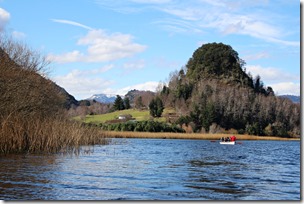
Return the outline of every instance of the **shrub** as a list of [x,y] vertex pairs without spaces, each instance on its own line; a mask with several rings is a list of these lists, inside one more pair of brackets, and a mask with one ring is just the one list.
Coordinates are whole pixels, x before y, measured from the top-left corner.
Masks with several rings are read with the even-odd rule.
[[104,130],[113,131],[126,131],[145,132],[185,132],[184,130],[176,125],[172,124],[168,124],[164,122],[152,121],[142,121],[132,122],[128,121],[130,122],[111,124],[104,124],[100,127]]

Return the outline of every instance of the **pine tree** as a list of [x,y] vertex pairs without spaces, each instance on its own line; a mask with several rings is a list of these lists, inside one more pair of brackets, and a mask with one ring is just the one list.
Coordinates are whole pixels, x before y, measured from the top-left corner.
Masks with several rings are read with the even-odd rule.
[[115,111],[120,110],[124,110],[125,108],[124,102],[122,98],[120,97],[122,96],[117,95],[113,106],[113,110]]
[[130,101],[128,97],[125,97],[124,99],[124,103],[125,109],[130,109],[131,108],[130,103]]
[[156,99],[152,99],[149,105],[150,111],[150,115],[153,117],[161,117],[162,113],[163,113],[164,107],[162,100],[158,97],[154,98]]
[[144,105],[143,106],[142,96],[139,96],[136,101],[135,103],[135,107],[138,109],[142,108]]

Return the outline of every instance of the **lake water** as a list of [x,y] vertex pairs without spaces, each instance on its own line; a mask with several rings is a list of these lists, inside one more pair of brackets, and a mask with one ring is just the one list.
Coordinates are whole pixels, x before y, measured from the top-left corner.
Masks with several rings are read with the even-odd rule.
[[35,155],[15,156],[17,155],[0,156],[0,200],[133,200],[300,200],[301,196],[300,189],[301,185],[300,178],[300,141],[237,141],[242,144],[230,145],[221,145],[217,142],[212,142],[205,140],[179,140],[157,139],[113,139],[113,144],[104,146],[95,146],[93,152],[76,156],[66,155],[49,156]]

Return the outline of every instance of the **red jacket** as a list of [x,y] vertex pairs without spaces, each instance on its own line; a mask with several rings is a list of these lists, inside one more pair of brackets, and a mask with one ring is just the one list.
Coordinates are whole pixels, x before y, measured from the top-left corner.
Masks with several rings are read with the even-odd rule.
[[231,136],[230,139],[230,141],[236,141],[236,137],[235,136]]

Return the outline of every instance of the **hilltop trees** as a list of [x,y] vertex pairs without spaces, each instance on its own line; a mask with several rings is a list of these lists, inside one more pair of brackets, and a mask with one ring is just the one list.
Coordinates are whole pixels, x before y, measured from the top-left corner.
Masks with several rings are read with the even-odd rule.
[[144,109],[148,108],[148,106],[151,100],[155,97],[155,93],[151,91],[138,90],[135,89],[128,91],[126,95],[125,93],[125,98],[128,97],[130,102],[130,106],[137,109]]
[[252,80],[242,69],[245,63],[243,60],[238,57],[238,53],[230,46],[222,43],[210,43],[202,46],[195,51],[192,56],[189,60],[186,66],[187,67],[187,71],[186,75],[191,81],[196,82],[201,79],[206,79],[211,77],[223,80],[227,83],[232,82],[238,83],[244,86],[254,87],[253,86]]
[[168,86],[164,86],[159,95],[165,102],[166,107],[174,107],[181,118],[179,122],[186,120],[187,124],[191,124],[192,128],[195,132],[205,131],[208,132],[211,126],[218,126],[224,130],[234,130],[241,134],[245,133],[257,135],[264,135],[287,136],[294,137],[300,135],[300,105],[292,103],[290,100],[283,99],[276,97],[271,87],[266,87],[258,75],[254,80],[251,75],[245,72],[245,62],[238,57],[238,53],[233,50],[231,46],[220,43],[210,43],[202,46],[197,49],[189,60],[185,67],[170,74]]

